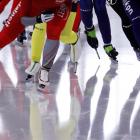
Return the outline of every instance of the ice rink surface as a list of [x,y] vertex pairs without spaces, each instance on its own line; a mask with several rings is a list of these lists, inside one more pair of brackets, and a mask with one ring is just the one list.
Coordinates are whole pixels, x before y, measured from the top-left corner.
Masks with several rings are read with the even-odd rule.
[[[72,72],[72,67],[69,63],[70,46],[62,45],[60,47],[52,69],[49,75],[50,77],[50,82],[44,92],[38,91],[38,82],[26,82],[25,78],[26,78],[25,70],[30,62],[30,46],[23,47],[8,45],[0,51],[0,140],[140,140],[140,97],[139,93],[140,87],[140,62],[136,60],[136,56],[121,28],[121,22],[119,18],[110,7],[107,7],[110,19],[112,32],[112,42],[119,54],[118,59],[118,63],[112,63],[103,50],[103,44],[101,36],[99,32],[98,25],[95,16],[95,23],[97,32],[97,36],[99,40],[99,47],[98,51],[101,59],[99,60],[94,50],[88,46],[83,30],[83,26],[81,23],[81,35],[80,40],[82,51],[76,74]],[[2,28],[2,21],[7,17],[9,8],[7,7],[1,15],[0,21],[0,25]]]

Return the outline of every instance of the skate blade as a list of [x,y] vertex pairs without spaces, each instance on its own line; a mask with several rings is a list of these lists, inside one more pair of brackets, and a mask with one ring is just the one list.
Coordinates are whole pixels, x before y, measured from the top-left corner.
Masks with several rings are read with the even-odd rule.
[[34,76],[32,75],[27,75],[26,80],[27,81],[31,81],[32,80]]
[[39,84],[38,88],[36,89],[42,93],[46,93],[44,94],[49,93],[48,87],[49,83],[46,84],[48,85]]
[[111,62],[114,63],[118,63],[118,61],[119,60],[115,59],[110,58]]
[[29,82],[38,83],[38,79],[37,75],[27,75],[26,80],[26,82]]
[[78,62],[71,62],[71,60],[68,64],[68,70],[69,72],[76,73],[77,71]]
[[20,42],[16,40],[17,41],[13,41],[12,44],[12,45],[21,47],[25,47],[25,44]]

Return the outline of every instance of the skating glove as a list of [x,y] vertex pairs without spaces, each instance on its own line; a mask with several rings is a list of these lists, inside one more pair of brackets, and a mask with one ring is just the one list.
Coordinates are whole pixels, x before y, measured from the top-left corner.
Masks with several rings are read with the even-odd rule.
[[110,45],[104,45],[104,49],[108,56],[114,60],[118,59],[115,57],[119,54],[118,53],[114,47],[113,48],[112,44],[108,44]]
[[98,47],[98,40],[96,36],[96,32],[94,26],[90,29],[86,29],[85,32],[87,37],[87,41],[90,46],[95,49],[99,48]]
[[37,24],[38,23],[48,22],[54,18],[54,13],[53,13],[50,11],[46,11],[44,12],[40,15],[36,17]]

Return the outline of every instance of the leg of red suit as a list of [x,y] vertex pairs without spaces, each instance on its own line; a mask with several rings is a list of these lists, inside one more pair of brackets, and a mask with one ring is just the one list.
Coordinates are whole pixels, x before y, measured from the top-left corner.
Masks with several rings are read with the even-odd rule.
[[1,0],[0,3],[0,13],[3,12],[3,11],[5,7],[8,3],[10,0]]
[[12,9],[11,7],[11,12],[12,12],[20,1],[21,0],[13,0]]
[[[18,8],[16,9],[18,9],[16,14],[13,15],[15,16],[9,16],[5,25],[0,33],[0,48],[2,48],[6,45],[8,44],[16,38],[18,34],[22,32],[24,30],[24,26],[20,23],[20,16],[22,15],[21,10],[21,4],[20,2],[17,6]],[[12,15],[14,12],[13,10]]]
[[73,27],[73,31],[76,32],[78,32],[79,26],[81,21],[80,14],[80,7],[78,3],[77,11],[74,23]]
[[[47,9],[52,7],[53,8],[55,8],[54,1],[51,1],[53,5],[50,5],[50,7],[49,6],[49,4],[47,4],[47,0],[42,0],[42,4],[39,0],[34,1],[30,0],[21,0],[13,11],[8,18],[4,27],[0,33],[0,48],[2,48],[11,42],[21,33],[22,33],[25,27],[22,24],[20,19],[25,16],[29,17],[33,17],[39,15],[42,11],[47,10]],[[58,25],[56,24],[55,24],[56,26]],[[59,11],[58,14],[59,16]],[[41,5],[38,5],[39,4]],[[63,9],[62,10],[63,12]],[[61,15],[61,12],[60,13]]]
[[[63,10],[64,7],[62,7],[60,6],[60,9],[58,9],[55,16],[54,19],[47,23],[47,38],[52,40],[59,40],[60,37],[60,35],[66,23],[70,12],[70,6],[69,5],[65,5],[66,7],[65,8],[67,8],[67,10],[65,10],[65,11]],[[61,12],[61,10],[63,10],[63,11]],[[64,11],[64,13],[62,13]],[[63,5],[64,6],[64,4]],[[62,9],[61,8],[62,8]],[[60,14],[61,13],[61,14]]]
[[55,40],[59,40],[60,36],[61,33],[66,23],[66,20],[61,19],[60,17],[56,16],[53,20],[47,23],[47,38],[50,39]]
[[30,14],[29,8],[30,10],[31,8],[30,2],[32,1],[27,0],[23,0],[21,1],[20,1],[16,7],[10,15],[7,20],[5,25],[0,33],[0,48],[2,48],[11,42],[22,32],[23,32],[24,28],[24,27],[21,23],[20,18],[23,16],[31,15]]

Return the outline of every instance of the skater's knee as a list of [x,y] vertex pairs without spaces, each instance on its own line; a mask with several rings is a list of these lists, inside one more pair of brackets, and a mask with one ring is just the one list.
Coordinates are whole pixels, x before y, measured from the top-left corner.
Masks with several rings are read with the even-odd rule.
[[46,29],[46,23],[41,23],[39,24],[35,24],[35,29],[42,31],[45,31]]

